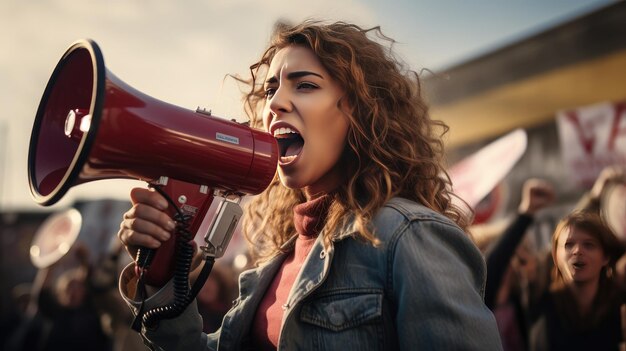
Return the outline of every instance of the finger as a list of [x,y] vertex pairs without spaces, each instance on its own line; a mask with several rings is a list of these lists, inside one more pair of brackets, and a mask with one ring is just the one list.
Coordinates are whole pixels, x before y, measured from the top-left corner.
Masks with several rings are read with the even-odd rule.
[[164,229],[159,225],[147,220],[140,218],[133,218],[126,219],[121,223],[121,228],[147,235],[151,236],[155,239],[160,241],[164,241],[169,239],[171,235],[170,232]]
[[161,241],[157,239],[152,235],[127,229],[123,229],[118,232],[118,236],[120,240],[126,247],[128,251],[132,253],[136,252],[137,248],[142,247],[152,249],[156,249],[161,246]]
[[130,195],[132,204],[142,203],[149,205],[158,209],[163,210],[167,209],[168,204],[165,198],[160,194],[153,189],[139,188],[133,188]]
[[[119,241],[122,245],[119,247],[123,247],[129,254],[134,261],[137,255],[137,251],[138,247],[131,245],[128,244],[128,234],[126,234],[127,229],[121,227],[117,234]],[[119,226],[122,227],[123,223]]]
[[534,197],[546,199],[551,199],[555,197],[555,193],[549,188],[536,188],[538,189],[533,189],[532,194]]
[[138,203],[133,206],[129,211],[124,214],[124,219],[132,219],[136,218],[151,222],[161,227],[164,231],[170,232],[175,229],[175,223],[168,214],[160,210],[148,205]]
[[549,197],[554,197],[555,195],[555,190],[553,186],[549,183],[545,181],[541,181],[534,184],[531,188],[531,192],[533,195],[537,195]]

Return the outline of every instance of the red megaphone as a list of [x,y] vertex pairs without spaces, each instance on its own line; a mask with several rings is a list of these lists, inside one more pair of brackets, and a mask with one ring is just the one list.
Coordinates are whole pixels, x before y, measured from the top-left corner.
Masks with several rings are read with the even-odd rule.
[[[162,185],[169,183],[166,191],[178,208],[170,209],[172,214],[178,209],[191,217],[189,230],[197,230],[212,200],[214,190],[243,194],[258,194],[267,187],[275,175],[278,156],[278,149],[275,139],[269,134],[235,122],[213,116],[203,111],[192,111],[169,104],[146,95],[130,87],[106,69],[101,51],[93,40],[80,40],[71,45],[64,54],[55,68],[42,96],[33,125],[28,158],[28,174],[31,193],[37,203],[47,206],[56,203],[72,187],[82,183],[103,179],[120,178],[132,178]],[[152,267],[147,283],[158,285],[168,281],[172,252],[162,254],[165,244],[157,252],[154,264],[164,262],[165,268]]]

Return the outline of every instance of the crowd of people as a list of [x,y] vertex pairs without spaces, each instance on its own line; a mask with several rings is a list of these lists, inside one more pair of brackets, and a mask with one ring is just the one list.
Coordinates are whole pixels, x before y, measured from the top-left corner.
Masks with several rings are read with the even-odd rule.
[[[76,250],[81,265],[64,273],[53,288],[48,278],[54,266],[41,271],[29,304],[4,350],[136,349],[144,344],[151,349],[174,350],[300,350],[349,348],[367,350],[621,350],[626,349],[626,245],[603,220],[599,199],[606,183],[626,181],[623,171],[615,166],[602,173],[589,193],[555,226],[549,251],[539,250],[527,233],[537,213],[553,205],[558,197],[553,186],[546,180],[530,179],[524,183],[518,212],[507,228],[481,250],[472,239],[471,217],[453,202],[454,192],[443,163],[445,124],[430,118],[417,74],[405,67],[386,44],[393,43],[378,27],[368,29],[342,22],[327,24],[307,20],[297,25],[278,24],[268,47],[250,68],[251,78],[237,78],[250,86],[245,105],[252,125],[275,135],[280,151],[277,175],[268,188],[246,205],[244,229],[257,265],[236,278],[239,272],[217,265],[201,292],[179,314],[148,325],[143,322],[130,347],[115,339],[127,336],[133,317],[162,305],[176,294],[171,285],[147,287],[146,296],[136,294],[141,281],[132,262],[124,268],[102,271],[106,263],[86,264],[85,251]],[[172,235],[165,198],[151,189],[137,188],[131,191],[132,208],[125,213],[118,233],[120,248],[110,259],[117,262],[124,247],[134,260],[139,247],[156,249]],[[119,277],[119,284],[98,284]]]
[[[111,250],[100,259],[94,260],[88,247],[80,241],[75,242],[65,256],[48,266],[39,268],[32,283],[20,284],[13,288],[14,303],[11,316],[2,316],[3,336],[0,345],[2,350],[13,351],[99,350],[104,351],[131,351],[143,349],[144,345],[140,336],[130,328],[133,316],[120,296],[117,283],[121,268],[129,262],[121,244],[117,238],[113,238]],[[232,300],[236,297],[236,282],[237,270],[225,264],[217,264],[207,282],[198,295],[198,306],[203,318],[203,331],[208,332],[215,331],[221,323],[221,319],[228,309]]]
[[626,254],[626,243],[621,236],[615,234],[601,215],[600,198],[607,184],[613,182],[626,183],[625,171],[619,167],[608,167],[600,175],[591,190],[584,195],[572,211],[561,219],[553,232],[549,252],[529,249],[527,230],[537,212],[552,205],[555,200],[555,191],[550,183],[536,179],[526,181],[522,190],[522,200],[516,217],[501,235],[484,250],[488,273],[485,295],[485,302],[496,316],[504,350],[623,350],[626,346]]

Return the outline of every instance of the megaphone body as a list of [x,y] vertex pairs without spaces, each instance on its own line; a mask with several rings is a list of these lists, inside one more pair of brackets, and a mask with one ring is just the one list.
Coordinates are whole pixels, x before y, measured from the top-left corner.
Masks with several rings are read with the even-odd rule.
[[[71,187],[96,180],[118,178],[131,178],[146,181],[156,186],[163,186],[169,199],[173,200],[175,207],[170,206],[170,214],[184,213],[188,220],[188,231],[198,230],[211,203],[214,191],[236,194],[258,194],[267,187],[275,175],[278,156],[278,149],[275,139],[269,134],[236,122],[213,116],[204,111],[192,111],[155,99],[130,87],[105,68],[102,54],[96,43],[90,40],[81,40],[70,46],[58,63],[47,85],[37,111],[30,142],[28,165],[29,184],[34,200],[41,205],[52,205],[62,198]],[[167,243],[158,250],[155,260],[165,267],[152,267],[146,281],[156,285],[164,284],[171,270],[171,252],[161,253],[174,247]]]

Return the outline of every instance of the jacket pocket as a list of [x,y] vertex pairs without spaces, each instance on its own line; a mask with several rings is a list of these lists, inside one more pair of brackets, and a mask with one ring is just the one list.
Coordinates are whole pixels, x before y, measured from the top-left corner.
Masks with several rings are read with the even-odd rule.
[[382,306],[383,296],[382,291],[368,289],[364,291],[352,290],[346,291],[330,292],[312,299],[304,303],[300,315],[301,321],[337,332],[382,319]]

